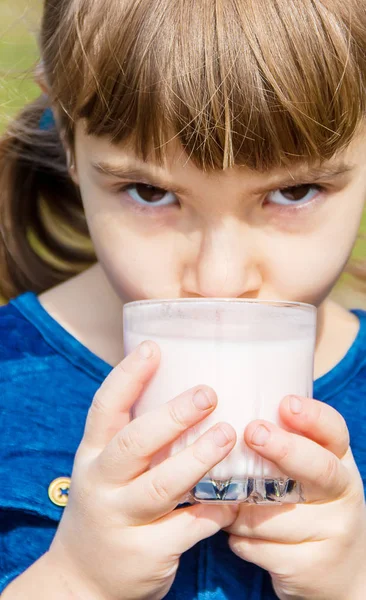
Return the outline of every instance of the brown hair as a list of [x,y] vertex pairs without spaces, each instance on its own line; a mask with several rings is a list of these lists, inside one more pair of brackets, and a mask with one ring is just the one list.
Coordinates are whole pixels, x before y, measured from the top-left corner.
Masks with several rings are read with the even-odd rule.
[[0,146],[0,277],[2,293],[7,297],[28,289],[39,292],[83,269],[94,260],[78,191],[68,175],[64,150],[57,130],[40,131],[39,122],[48,100],[59,114],[59,130],[73,149],[75,121],[85,119],[88,134],[109,136],[113,143],[131,142],[137,155],[146,160],[149,152],[159,164],[165,161],[166,141],[176,136],[194,163],[203,170],[224,169],[242,163],[253,169],[264,170],[300,161],[319,162],[330,159],[350,143],[366,114],[366,4],[357,0],[204,0],[46,0],[40,38],[44,75],[50,90],[49,99],[42,97],[26,108],[5,134]]

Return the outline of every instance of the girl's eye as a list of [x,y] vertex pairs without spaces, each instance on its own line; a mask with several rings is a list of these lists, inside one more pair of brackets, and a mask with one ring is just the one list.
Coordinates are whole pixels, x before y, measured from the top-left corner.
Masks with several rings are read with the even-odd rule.
[[277,190],[269,194],[269,201],[275,204],[286,205],[300,205],[308,203],[312,201],[322,188],[319,186],[312,184],[304,184]]
[[164,206],[176,203],[176,198],[174,194],[160,188],[151,185],[140,183],[130,184],[124,188],[124,191],[128,193],[130,197],[138,203],[144,205]]

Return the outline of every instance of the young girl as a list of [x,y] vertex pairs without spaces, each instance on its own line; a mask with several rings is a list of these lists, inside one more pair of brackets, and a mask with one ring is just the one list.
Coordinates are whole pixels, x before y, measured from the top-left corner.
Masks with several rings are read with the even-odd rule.
[[[175,600],[360,600],[365,598],[366,523],[363,481],[366,477],[366,313],[347,311],[327,298],[348,261],[357,236],[366,196],[366,8],[356,0],[202,0],[46,0],[41,35],[42,62],[36,76],[44,93],[13,122],[1,143],[1,283],[3,296],[13,299],[0,310],[1,386],[0,509],[1,544],[0,587],[4,599]],[[318,306],[314,398],[284,397],[279,411],[287,431],[263,420],[251,423],[244,434],[248,445],[303,485],[306,503],[289,506],[178,505],[185,493],[235,446],[235,431],[226,423],[217,424],[192,446],[150,470],[150,459],[162,448],[213,411],[220,400],[203,382],[150,414],[130,422],[129,410],[159,365],[159,348],[148,340],[127,358],[122,356],[122,306],[139,298],[218,297],[302,301]]]

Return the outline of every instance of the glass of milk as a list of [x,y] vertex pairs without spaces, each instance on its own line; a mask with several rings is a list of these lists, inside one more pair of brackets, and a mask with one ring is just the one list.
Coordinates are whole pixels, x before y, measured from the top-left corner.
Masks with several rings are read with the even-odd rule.
[[214,424],[223,421],[232,425],[237,433],[236,445],[225,459],[214,467],[181,501],[191,503],[295,503],[303,501],[301,483],[290,479],[272,463],[260,457],[245,444],[243,435],[247,424],[256,419],[264,419],[282,426],[278,412],[280,402],[288,393],[312,398],[315,339],[316,335],[316,307],[304,303],[232,299],[179,299],[132,302],[124,306],[124,338],[125,354],[129,353],[145,340],[153,340],[159,345],[161,352],[161,363],[156,373],[132,409],[133,419],[195,386],[205,384],[213,388],[218,396],[218,405],[212,414],[186,432],[175,442],[155,456],[152,467],[191,444]]

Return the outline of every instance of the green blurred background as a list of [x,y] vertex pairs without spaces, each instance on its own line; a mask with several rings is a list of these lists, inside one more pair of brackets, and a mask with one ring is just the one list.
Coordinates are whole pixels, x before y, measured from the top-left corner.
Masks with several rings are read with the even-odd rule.
[[9,120],[26,102],[31,100],[38,95],[38,89],[33,82],[31,77],[27,72],[37,61],[38,54],[37,45],[37,35],[39,27],[42,4],[41,0],[0,0],[0,129],[3,130]]
[[[42,0],[0,0],[0,133],[5,129],[8,122],[24,105],[39,94],[39,90],[32,80],[31,70],[37,62],[38,56],[37,41],[42,5]],[[334,292],[335,299],[347,306],[362,306],[366,308],[366,297],[365,288],[351,285],[352,280],[346,275],[342,279]],[[354,252],[354,258],[366,260],[366,210],[365,212],[360,235],[365,238],[357,243]]]

